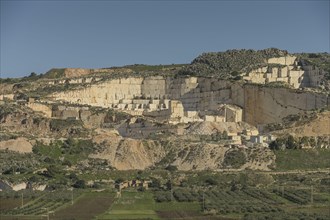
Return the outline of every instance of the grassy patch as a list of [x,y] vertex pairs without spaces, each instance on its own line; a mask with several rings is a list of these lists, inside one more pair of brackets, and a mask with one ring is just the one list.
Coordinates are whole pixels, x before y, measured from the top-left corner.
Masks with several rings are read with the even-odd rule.
[[123,191],[121,198],[116,201],[112,207],[110,211],[99,217],[98,219],[159,219],[155,211],[155,202],[153,198],[153,194],[150,192]]
[[308,149],[294,150],[290,150],[286,149],[288,150],[280,150],[274,151],[276,155],[276,164],[277,170],[288,170],[303,169],[305,170],[328,168],[330,167],[330,150],[326,149]]
[[163,202],[159,203],[156,203],[155,206],[155,210],[158,211],[176,211],[180,210],[185,211],[200,211],[201,207],[200,203],[196,202]]

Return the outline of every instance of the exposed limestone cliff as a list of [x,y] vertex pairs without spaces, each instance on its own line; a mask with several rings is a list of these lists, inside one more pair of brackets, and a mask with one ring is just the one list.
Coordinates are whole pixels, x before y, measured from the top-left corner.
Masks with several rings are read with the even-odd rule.
[[[0,143],[0,148],[4,149],[9,148],[16,149],[20,147],[8,139],[19,137],[25,137],[35,140],[40,139],[51,140],[79,138],[92,140],[87,147],[95,147],[96,151],[88,151],[80,165],[88,168],[88,160],[104,159],[108,166],[107,169],[115,168],[120,170],[176,167],[180,170],[192,170],[255,169],[268,170],[273,164],[275,155],[267,148],[267,144],[285,133],[314,137],[318,140],[329,138],[329,114],[323,113],[312,122],[295,126],[268,134],[262,130],[268,123],[281,124],[286,117],[318,109],[329,109],[330,98],[323,80],[327,77],[321,67],[316,69],[310,62],[305,64],[296,56],[292,56],[285,51],[273,49],[259,51],[247,50],[204,54],[195,59],[192,64],[176,68],[174,64],[166,68],[159,66],[132,65],[121,68],[89,69],[70,68],[62,69],[53,69],[44,75],[36,78],[28,77],[17,80],[4,80],[5,84],[0,88],[2,92],[0,110],[1,135],[8,140]],[[31,146],[17,138],[17,143],[26,144],[27,148],[17,149],[23,151],[31,151]],[[290,83],[295,89],[283,86],[280,82]],[[244,74],[250,78],[241,79]],[[319,87],[313,89],[304,87]]]
[[326,94],[320,93],[306,92],[285,88],[276,88],[262,87],[255,85],[243,85],[214,78],[193,77],[181,78],[176,78],[148,77],[146,78],[131,78],[110,80],[97,84],[93,84],[81,89],[71,90],[52,94],[53,100],[61,100],[74,103],[113,108],[119,105],[127,106],[129,105],[124,103],[134,103],[130,101],[138,98],[161,99],[171,99],[180,100],[185,110],[190,111],[216,110],[222,103],[234,104],[243,108],[243,120],[254,125],[280,122],[282,118],[288,115],[298,113],[303,111],[327,107],[330,99]]

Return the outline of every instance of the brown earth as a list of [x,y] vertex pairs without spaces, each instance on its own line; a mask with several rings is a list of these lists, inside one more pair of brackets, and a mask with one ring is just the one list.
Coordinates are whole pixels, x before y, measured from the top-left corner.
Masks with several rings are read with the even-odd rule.
[[319,113],[316,118],[307,123],[303,125],[292,128],[284,129],[280,131],[274,131],[273,134],[277,136],[280,136],[286,134],[291,134],[297,137],[310,136],[330,136],[330,111],[327,112]]
[[33,147],[29,141],[25,138],[16,138],[18,139],[13,139],[5,141],[1,141],[0,144],[0,149],[3,150],[8,149],[8,150],[17,152],[22,153],[31,153],[32,151],[32,147]]
[[56,219],[61,220],[72,219],[87,220],[92,219],[96,216],[104,212],[109,209],[114,200],[112,194],[105,194],[107,193],[102,194],[102,192],[97,194],[100,194],[98,195],[85,195],[72,205],[70,205],[67,207],[59,210],[55,212],[54,216],[50,215],[50,219]]

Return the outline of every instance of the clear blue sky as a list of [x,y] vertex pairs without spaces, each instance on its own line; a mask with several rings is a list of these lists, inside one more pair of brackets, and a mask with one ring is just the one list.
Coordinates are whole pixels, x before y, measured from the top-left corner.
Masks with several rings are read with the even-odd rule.
[[71,67],[92,68],[118,66],[129,64],[156,64],[189,63],[197,56],[203,52],[222,51],[229,49],[260,49],[275,47],[288,50],[290,52],[329,52],[329,0],[293,1],[197,1],[136,1],[80,1],[76,0],[66,1],[40,1],[17,0],[5,1],[1,0],[1,78],[26,76],[32,72],[43,73],[54,67]]

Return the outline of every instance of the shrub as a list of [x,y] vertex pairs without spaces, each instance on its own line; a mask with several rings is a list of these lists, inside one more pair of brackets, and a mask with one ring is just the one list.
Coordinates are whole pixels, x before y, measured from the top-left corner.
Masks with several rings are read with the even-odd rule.
[[224,160],[222,165],[225,167],[238,168],[242,166],[242,165],[246,163],[246,156],[244,152],[240,150],[231,150],[227,152],[226,152]]
[[77,180],[73,185],[73,187],[78,188],[86,188],[86,184],[84,180]]
[[178,170],[177,166],[170,165],[165,168],[165,169],[171,172],[176,171]]
[[218,184],[216,180],[214,178],[210,177],[206,179],[205,182],[207,185],[213,185],[211,186],[216,185]]

